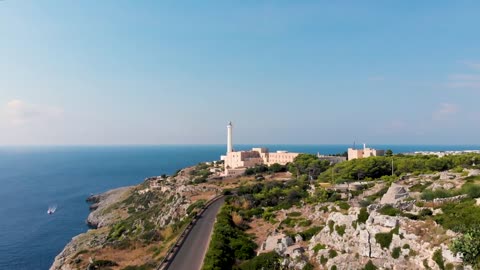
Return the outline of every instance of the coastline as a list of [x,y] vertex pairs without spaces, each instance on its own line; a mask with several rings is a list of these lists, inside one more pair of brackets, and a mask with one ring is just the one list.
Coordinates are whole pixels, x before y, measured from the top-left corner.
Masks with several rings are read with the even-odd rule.
[[49,269],[54,270],[95,269],[101,264],[107,263],[113,269],[121,269],[128,266],[137,267],[147,266],[152,269],[158,265],[186,226],[207,201],[219,194],[219,187],[208,183],[192,183],[192,176],[197,167],[186,167],[173,176],[159,176],[149,177],[137,185],[117,188],[99,194],[91,195],[86,198],[91,211],[85,221],[91,229],[72,238],[55,258]]
[[83,241],[90,235],[95,234],[96,230],[111,224],[120,218],[115,216],[111,213],[105,213],[105,210],[122,200],[126,194],[132,191],[136,186],[128,186],[126,187],[122,187],[109,190],[103,193],[92,195],[86,198],[87,202],[92,203],[90,206],[91,211],[87,217],[86,222],[91,229],[90,229],[85,232],[75,236],[68,242],[60,253],[55,257],[50,270],[69,269],[74,269],[69,267],[65,268],[65,262],[68,258],[81,250],[85,244]]

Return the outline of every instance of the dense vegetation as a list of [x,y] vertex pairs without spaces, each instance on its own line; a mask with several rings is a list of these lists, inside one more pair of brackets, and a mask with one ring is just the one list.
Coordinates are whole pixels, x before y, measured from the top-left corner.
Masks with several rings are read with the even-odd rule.
[[212,174],[210,171],[210,166],[205,163],[200,163],[196,165],[193,170],[191,170],[189,174],[193,183],[201,183],[206,182],[207,178]]
[[253,166],[255,167],[247,168],[246,171],[243,173],[248,176],[257,174],[266,173],[270,174],[271,173],[286,172],[287,170],[287,166],[278,164],[279,163],[276,163],[269,166],[263,165],[264,164]]
[[204,261],[203,270],[213,270],[232,269],[237,260],[246,260],[254,257],[255,255],[256,244],[252,241],[250,236],[245,233],[242,228],[235,224],[232,216],[234,208],[227,203],[222,208],[217,216],[217,220],[215,224],[213,233],[207,253]]
[[337,182],[360,180],[376,179],[392,175],[392,159],[394,163],[394,168],[393,172],[395,176],[399,176],[403,174],[410,173],[418,174],[435,172],[454,169],[460,172],[465,168],[471,168],[480,161],[480,154],[464,154],[462,155],[448,155],[440,158],[432,155],[396,155],[392,157],[373,157],[361,159],[356,159],[341,163],[329,168],[319,175],[318,179],[326,182],[331,181],[332,175]]
[[278,270],[282,269],[281,266],[280,262],[281,256],[276,253],[277,252],[272,251],[272,252],[261,254],[257,256],[250,260],[243,263],[239,266],[239,270],[254,270],[261,269]]
[[477,225],[466,230],[464,234],[458,238],[454,240],[451,246],[451,250],[455,253],[460,253],[463,257],[464,262],[471,264],[475,269],[480,269],[480,226]]
[[330,165],[330,162],[326,160],[319,160],[317,156],[312,154],[300,154],[295,158],[293,163],[289,164],[288,168],[291,173],[295,176],[306,175],[310,176],[312,179],[316,179],[320,174],[328,169]]

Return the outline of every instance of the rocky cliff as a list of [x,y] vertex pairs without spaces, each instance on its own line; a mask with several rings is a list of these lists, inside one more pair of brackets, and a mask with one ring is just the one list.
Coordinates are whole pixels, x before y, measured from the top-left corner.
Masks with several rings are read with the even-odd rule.
[[100,266],[106,266],[110,269],[122,269],[128,266],[153,268],[161,259],[163,255],[193,214],[209,199],[219,193],[218,187],[208,184],[192,184],[192,172],[195,168],[188,168],[180,171],[176,176],[149,177],[142,183],[136,186],[119,188],[100,194],[90,196],[87,201],[91,203],[91,211],[86,222],[92,229],[73,238],[56,258],[50,269],[55,270],[96,269]]

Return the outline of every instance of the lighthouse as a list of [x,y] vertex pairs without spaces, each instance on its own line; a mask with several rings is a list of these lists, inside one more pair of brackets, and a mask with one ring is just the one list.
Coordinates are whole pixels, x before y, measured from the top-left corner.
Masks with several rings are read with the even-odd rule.
[[233,151],[232,134],[232,130],[233,126],[231,121],[230,121],[227,126],[227,154]]

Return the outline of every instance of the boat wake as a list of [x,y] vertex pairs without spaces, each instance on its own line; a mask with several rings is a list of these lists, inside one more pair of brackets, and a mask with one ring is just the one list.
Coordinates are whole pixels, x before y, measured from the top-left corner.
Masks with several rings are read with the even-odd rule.
[[55,213],[55,212],[57,208],[57,206],[55,205],[51,206],[50,206],[47,211],[47,214],[51,215],[51,214]]

